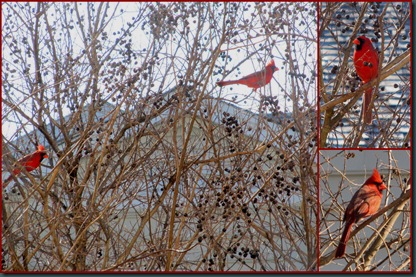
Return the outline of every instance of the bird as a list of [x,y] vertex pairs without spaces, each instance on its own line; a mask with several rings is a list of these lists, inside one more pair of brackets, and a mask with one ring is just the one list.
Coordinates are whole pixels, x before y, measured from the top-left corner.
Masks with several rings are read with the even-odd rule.
[[14,168],[12,172],[9,177],[5,180],[3,184],[3,188],[5,188],[10,181],[12,180],[13,176],[15,176],[22,172],[24,170],[28,172],[30,172],[34,170],[39,167],[43,159],[48,158],[47,152],[46,151],[43,145],[37,145],[37,150],[30,154],[25,156],[20,159],[14,164]]
[[278,70],[273,59],[266,65],[266,66],[263,70],[250,74],[237,80],[221,81],[217,82],[216,84],[221,87],[224,86],[236,84],[242,84],[254,89],[255,92],[257,89],[266,85],[270,82],[274,72]]
[[377,169],[373,169],[373,173],[371,177],[367,179],[361,187],[353,196],[346,209],[344,214],[343,221],[345,224],[344,230],[342,234],[341,239],[336,250],[335,258],[341,258],[345,253],[346,245],[350,237],[351,230],[354,223],[356,223],[363,218],[370,216],[376,213],[380,206],[382,198],[382,191],[387,188],[382,179]]
[[[353,56],[353,60],[356,71],[363,84],[365,84],[369,82],[378,76],[379,58],[378,53],[374,47],[370,39],[363,35],[353,40],[355,47]],[[372,96],[373,88],[370,88],[364,92],[362,111],[362,120],[369,125],[372,121],[372,112],[369,108]]]

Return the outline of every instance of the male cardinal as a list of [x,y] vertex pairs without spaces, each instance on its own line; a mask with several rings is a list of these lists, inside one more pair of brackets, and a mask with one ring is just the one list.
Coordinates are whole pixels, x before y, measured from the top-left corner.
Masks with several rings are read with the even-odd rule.
[[343,222],[345,222],[345,227],[339,244],[336,251],[335,258],[338,258],[343,256],[345,252],[347,242],[349,239],[351,231],[353,224],[358,222],[362,218],[370,216],[374,214],[378,211],[381,202],[382,196],[382,191],[387,188],[383,182],[377,169],[374,169],[371,177],[367,179],[361,188],[355,193],[345,211]]
[[[370,81],[378,76],[378,72],[379,58],[378,53],[373,46],[371,40],[364,36],[360,36],[353,41],[356,46],[354,51],[353,58],[354,64],[357,74],[360,78],[364,84]],[[369,108],[370,102],[372,97],[372,93],[373,89],[371,88],[364,92],[363,102],[362,119],[368,124],[370,124],[372,120],[372,112]]]
[[221,81],[217,82],[217,85],[221,87],[224,86],[235,84],[242,84],[254,89],[255,90],[268,84],[271,80],[273,73],[279,69],[275,66],[274,60],[271,60],[266,66],[263,70],[250,74],[237,80]]
[[25,171],[30,172],[34,170],[40,166],[42,160],[46,158],[48,158],[48,156],[43,145],[38,145],[37,150],[31,154],[27,155],[20,159],[14,164],[14,168],[11,175],[4,181],[3,186],[3,187],[7,187],[8,182],[12,181],[13,175],[18,175],[23,169],[23,167]]

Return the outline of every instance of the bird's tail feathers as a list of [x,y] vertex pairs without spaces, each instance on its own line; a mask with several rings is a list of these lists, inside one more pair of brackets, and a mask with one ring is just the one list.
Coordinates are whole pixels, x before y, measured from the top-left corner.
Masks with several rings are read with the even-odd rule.
[[236,84],[240,84],[240,81],[238,80],[232,80],[228,81],[221,81],[217,82],[217,85],[221,87],[224,86]]
[[347,243],[350,237],[351,232],[354,221],[350,221],[348,222],[347,222],[342,235],[338,246],[336,250],[335,258],[339,258],[343,256],[345,254],[346,246]]
[[373,92],[373,88],[369,88],[371,89],[366,90],[363,97],[362,116],[362,120],[367,124],[371,124],[372,120],[372,110],[370,107],[370,105],[372,97]]

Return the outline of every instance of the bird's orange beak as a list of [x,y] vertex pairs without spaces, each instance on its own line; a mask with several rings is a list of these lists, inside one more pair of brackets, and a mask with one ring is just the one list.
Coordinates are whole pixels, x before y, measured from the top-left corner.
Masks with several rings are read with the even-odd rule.
[[354,44],[359,45],[360,45],[360,41],[357,39],[356,38],[353,42]]

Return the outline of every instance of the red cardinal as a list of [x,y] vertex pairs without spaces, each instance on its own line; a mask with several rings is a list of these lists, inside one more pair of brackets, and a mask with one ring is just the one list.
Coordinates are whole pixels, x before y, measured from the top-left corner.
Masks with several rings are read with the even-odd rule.
[[248,75],[237,80],[223,81],[216,82],[219,87],[236,84],[240,84],[245,85],[255,90],[268,84],[271,80],[273,73],[279,69],[275,66],[274,60],[271,60],[262,71],[259,71]]
[[[378,72],[379,58],[378,53],[373,46],[372,42],[368,38],[364,36],[360,36],[353,41],[356,46],[353,56],[354,65],[358,76],[359,76],[363,83],[364,84],[370,81],[378,76]],[[372,121],[372,113],[371,108],[369,111],[369,107],[372,96],[373,89],[371,88],[364,93],[363,102],[362,119],[369,125]]]
[[42,160],[46,158],[48,158],[48,156],[43,145],[38,145],[37,150],[31,154],[27,155],[20,159],[14,164],[14,168],[12,173],[4,182],[2,187],[6,187],[8,183],[12,180],[13,176],[14,175],[18,175],[23,169],[23,168],[28,172],[30,172],[34,170],[40,166]]
[[361,188],[355,193],[345,211],[343,222],[345,222],[345,227],[339,244],[336,251],[335,258],[338,258],[343,256],[345,252],[347,242],[348,242],[353,224],[358,222],[361,219],[370,216],[374,214],[378,211],[381,201],[382,197],[382,191],[387,188],[383,182],[377,169],[374,169],[371,177],[367,179]]

